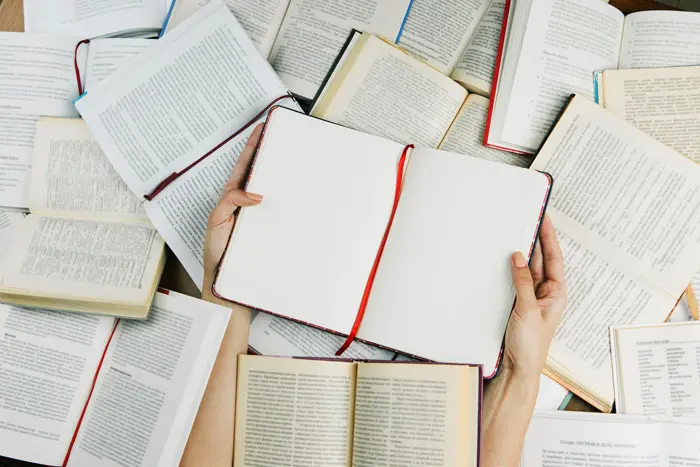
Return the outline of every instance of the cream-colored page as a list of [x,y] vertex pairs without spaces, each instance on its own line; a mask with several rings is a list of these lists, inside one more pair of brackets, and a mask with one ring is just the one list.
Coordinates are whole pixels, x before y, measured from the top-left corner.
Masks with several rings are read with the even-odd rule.
[[618,413],[635,414],[651,416],[690,417],[700,418],[700,375],[697,370],[700,366],[700,322],[638,326],[623,326],[614,328],[613,351],[615,355],[617,375],[617,393],[622,398],[616,401]]
[[438,149],[467,155],[481,159],[522,167],[529,167],[533,157],[515,154],[486,147],[483,143],[489,100],[479,95],[470,94],[466,100],[441,144]]
[[317,361],[242,355],[239,359],[236,416],[234,467],[252,467],[262,465],[321,465],[331,467],[347,467],[351,465],[352,431],[355,394],[356,363]]
[[359,363],[358,367],[355,410],[354,414],[353,467],[371,467],[379,465],[414,465],[418,458],[426,465],[437,467],[457,467],[476,466],[479,425],[478,421],[480,376],[478,370],[472,367],[441,365],[405,364]]
[[319,103],[312,115],[355,129],[406,144],[434,148],[439,144],[467,96],[467,92],[455,82],[398,49],[374,36],[366,36],[366,40],[358,42],[361,52],[354,60],[348,60],[349,71],[341,83],[330,83],[330,86],[338,85],[336,92],[328,91],[324,102]]
[[403,49],[432,66],[442,73],[447,75],[451,73],[464,48],[474,33],[491,0],[459,0],[447,2],[439,0],[414,0],[397,44]]
[[[604,75],[604,105],[607,110],[632,124],[650,136],[678,152],[700,163],[700,67],[676,67],[666,68],[606,71]],[[698,29],[700,36],[700,23]]]
[[[164,251],[164,243],[154,228],[145,222],[118,223],[106,221],[75,220],[49,216],[29,215],[24,221],[13,245],[0,266],[0,285],[6,294],[16,290],[32,291],[33,296],[52,298],[87,299],[94,302],[108,301],[126,304],[143,304],[150,293]],[[117,307],[114,314],[119,314]]]
[[87,91],[95,85],[106,78],[150,46],[154,44],[155,40],[136,38],[105,38],[91,41],[88,48],[87,68],[84,73],[85,89]]
[[[73,61],[75,44],[79,39],[71,37],[5,32],[0,32],[0,72],[2,76],[2,85],[0,89],[0,101],[3,107],[0,118],[0,206],[23,209],[28,209],[29,181],[36,123],[40,115],[67,117],[77,115],[71,102],[78,96]],[[81,57],[78,64],[83,65]]]
[[521,53],[514,72],[514,79],[503,124],[501,139],[525,148],[533,155],[542,143],[572,93],[593,98],[592,73],[597,70],[616,68],[623,27],[623,16],[620,11],[598,0],[533,0],[521,49]]
[[[344,337],[286,319],[263,313],[258,313],[251,321],[249,340],[249,347],[257,353],[268,356],[291,356],[332,358],[345,340]],[[342,358],[357,360],[392,360],[396,353],[356,341],[343,353]]]
[[492,0],[487,10],[459,58],[452,73],[451,77],[471,91],[488,97],[491,92],[491,87],[498,51],[505,7],[505,0]]
[[122,467],[126,465],[137,467],[176,467],[179,463],[230,318],[230,308],[169,291],[169,294],[156,293],[147,321],[121,320],[112,339],[67,464],[70,467]]
[[649,68],[683,66],[700,65],[700,13],[675,11],[645,11],[631,14],[626,17],[619,62],[619,69],[636,68]]
[[110,164],[84,121],[80,119],[54,118],[41,117],[37,125],[32,169],[29,206],[33,213],[60,215],[73,218],[102,218],[112,220],[146,219],[141,201],[128,188]]
[[314,98],[347,39],[353,29],[381,36],[391,41],[397,40],[411,0],[344,0],[331,2],[324,0],[291,0],[270,55],[270,62],[284,83],[293,93],[307,99]]
[[287,92],[266,61],[261,57],[232,13],[221,3],[213,1],[187,20],[181,28],[176,28],[104,80],[77,102],[76,106],[115,169],[133,192],[140,196],[150,193],[166,178],[190,165],[247,123],[273,101]]
[[9,248],[24,219],[25,215],[21,212],[7,211],[0,211],[0,261],[1,263],[5,251]]
[[0,450],[3,456],[48,465],[61,465],[64,459],[90,391],[97,367],[115,323],[113,318],[29,308],[21,308],[6,304],[0,304],[0,421]]
[[601,409],[610,410],[613,395],[610,352],[606,337],[608,325],[662,322],[672,310],[697,267],[698,229],[694,228],[700,215],[694,207],[700,202],[700,167],[679,155],[582,97],[576,96],[531,167],[549,172],[555,180],[555,187],[547,209],[557,229],[565,260],[569,300],[561,323],[555,335],[548,365],[562,376],[566,374],[598,395]]
[[[289,0],[222,0],[239,21],[255,46],[264,58],[268,57],[289,4]],[[208,4],[211,0],[177,0],[173,11],[166,26],[166,32],[170,31],[198,10]]]

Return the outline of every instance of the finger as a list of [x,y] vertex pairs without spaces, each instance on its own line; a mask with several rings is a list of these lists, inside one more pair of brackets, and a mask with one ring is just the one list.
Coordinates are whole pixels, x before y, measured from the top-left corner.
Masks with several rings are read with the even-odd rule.
[[227,185],[229,188],[238,189],[242,188],[243,186],[253,160],[254,153],[262,134],[263,124],[261,123],[256,126],[249,137],[245,147],[241,153],[236,164],[235,165],[230,179]]
[[224,195],[212,212],[209,218],[209,223],[211,227],[219,225],[229,220],[234,215],[237,208],[240,207],[253,206],[259,204],[262,200],[262,196],[252,193],[247,193],[241,190],[232,190],[225,194]]
[[539,240],[536,244],[530,260],[530,264],[529,265],[532,276],[535,289],[536,290],[538,285],[545,281],[545,277],[542,250]]
[[537,307],[536,299],[532,276],[526,260],[522,253],[516,251],[511,258],[511,271],[514,284],[516,291],[516,309],[523,309],[525,310]]
[[547,279],[557,282],[563,286],[565,283],[565,277],[563,255],[557,237],[556,231],[549,216],[545,215],[540,231],[540,242],[542,246],[544,269]]

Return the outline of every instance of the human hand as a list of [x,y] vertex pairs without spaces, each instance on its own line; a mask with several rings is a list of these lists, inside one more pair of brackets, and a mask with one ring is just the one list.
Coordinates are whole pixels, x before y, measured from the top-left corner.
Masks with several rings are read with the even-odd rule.
[[516,304],[507,326],[502,368],[511,371],[513,375],[528,380],[535,378],[539,381],[539,376],[545,364],[551,342],[566,305],[566,289],[563,258],[554,227],[549,217],[545,215],[540,229],[539,240],[534,251],[529,268],[523,253],[517,252],[511,257],[511,270],[516,292]]
[[241,207],[253,206],[259,204],[262,200],[262,196],[254,193],[248,193],[243,190],[256,148],[262,134],[263,124],[258,124],[251,134],[244,149],[241,153],[230,178],[226,184],[218,203],[209,216],[204,251],[204,266],[205,270],[204,289],[205,294],[210,292],[216,269],[225,249],[234,224],[236,211]]

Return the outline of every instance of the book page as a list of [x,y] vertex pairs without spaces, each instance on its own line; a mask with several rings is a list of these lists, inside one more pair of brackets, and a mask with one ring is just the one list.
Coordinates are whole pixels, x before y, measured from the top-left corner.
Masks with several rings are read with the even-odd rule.
[[[608,325],[662,322],[671,312],[697,267],[699,233],[693,229],[700,214],[695,208],[700,202],[700,167],[657,142],[588,100],[577,95],[570,104],[531,167],[551,173],[559,189],[554,190],[547,209],[557,230],[565,261],[569,301],[550,350],[550,365],[589,388],[593,388],[606,402],[598,408],[609,410],[612,403],[612,386],[609,345],[606,338]],[[590,401],[590,396],[578,394]]]
[[131,59],[135,57],[150,46],[154,44],[154,40],[137,38],[128,38],[108,39],[100,39],[92,40],[88,46],[87,67],[84,73],[84,87],[86,91],[109,76]]
[[[678,152],[700,163],[700,67],[675,67],[669,68],[606,71],[603,76],[604,84],[604,105],[607,110],[630,123],[655,139]],[[700,36],[700,22],[698,29]]]
[[697,370],[700,366],[700,322],[638,326],[620,326],[611,328],[613,356],[616,363],[616,400],[618,413],[635,414],[653,416],[694,417],[700,418],[700,375]]
[[474,367],[429,364],[362,363],[358,365],[355,410],[354,414],[353,467],[372,467],[378,465],[414,465],[418,458],[423,464],[438,467],[456,467],[477,466],[477,457],[479,434],[479,387],[481,380],[478,369]]
[[[506,327],[515,297],[510,269],[510,257],[515,250],[528,255],[533,245],[549,187],[549,180],[544,174],[439,150],[419,148],[414,150],[405,177],[399,204],[377,272],[358,337],[398,351],[441,362],[484,364],[484,375],[492,375],[496,369]],[[435,310],[437,320],[426,310]]]
[[564,403],[570,401],[570,392],[565,388],[556,382],[544,375],[540,375],[540,379],[539,390],[535,405],[535,409],[550,410],[557,410],[563,408]]
[[[139,305],[145,303],[152,292],[156,276],[160,274],[164,252],[163,241],[152,226],[144,222],[120,223],[102,221],[74,220],[48,216],[30,215],[25,219],[12,247],[5,257],[0,271],[2,275],[1,285],[4,293],[26,292],[36,297],[84,300],[103,303],[107,301],[128,305]],[[111,311],[117,316],[120,310],[116,305]]]
[[14,237],[20,228],[20,226],[25,217],[23,213],[10,211],[0,211],[0,262],[1,262],[4,252],[11,244]]
[[619,69],[634,68],[649,68],[700,65],[700,13],[675,11],[647,11],[629,14],[625,20],[624,33],[620,55]]
[[131,61],[129,66],[119,69],[75,104],[111,163],[133,192],[140,196],[150,193],[161,181],[195,161],[241,127],[278,97],[285,95],[286,91],[270,67],[258,53],[235,18],[223,4],[212,2],[186,21],[183,26],[172,31]]
[[146,321],[121,320],[112,339],[67,465],[88,467],[99,465],[107,467],[134,466],[177,466],[183,452],[231,313],[229,308],[173,292],[156,294],[149,317]]
[[672,419],[663,425],[663,440],[665,444],[664,449],[668,462],[668,467],[678,467],[691,466],[694,464],[700,464],[700,447],[697,442],[698,437],[700,437],[700,422],[696,419]]
[[234,460],[234,467],[261,465],[321,465],[331,467],[347,467],[351,464],[352,426],[355,397],[356,364],[347,362],[335,362],[241,355],[239,359]]
[[37,124],[30,189],[30,208],[33,213],[49,213],[68,217],[122,219],[145,219],[145,214],[140,200],[133,194],[119,177],[107,159],[82,119],[52,118],[42,117]]
[[[270,54],[272,47],[289,4],[289,0],[223,0],[226,5],[232,12],[241,24],[251,41],[260,52],[263,57],[267,58]],[[173,11],[166,26],[166,31],[169,31],[207,4],[211,0],[177,0]]]
[[[389,219],[395,195],[397,166],[405,146],[282,108],[276,108],[270,116],[246,190],[264,195],[264,203],[240,211],[214,286],[216,293],[234,301],[341,333],[349,332],[355,319],[369,275]],[[363,189],[357,190],[358,179],[362,181]]]
[[448,2],[437,0],[416,0],[412,4],[402,32],[397,44],[412,55],[434,67],[443,74],[450,75],[467,43],[474,33],[491,0],[460,0]]
[[355,129],[406,144],[414,144],[418,147],[437,147],[452,122],[467,96],[467,92],[458,84],[397,48],[374,36],[364,35],[350,53],[357,55],[348,59],[322,100],[315,107],[312,115]]
[[4,32],[0,32],[0,71],[3,77],[0,92],[0,159],[0,206],[26,209],[28,205],[30,168],[36,123],[40,115],[55,116],[77,116],[71,102],[78,96],[77,84],[73,65],[75,38]]
[[[332,358],[346,339],[341,336],[289,320],[264,313],[258,313],[251,322],[249,342],[249,347],[258,354],[270,356],[289,356]],[[356,341],[355,340],[343,354],[343,358],[355,360],[392,360],[396,353]]]
[[649,467],[668,467],[664,447],[664,433],[662,425],[641,417],[601,414],[589,414],[570,412],[536,412],[530,424],[521,456],[520,467],[540,467],[550,465],[565,467],[573,467],[583,465],[590,467],[606,467],[612,465],[643,465]]
[[529,167],[532,161],[531,157],[489,148],[483,145],[483,138],[489,104],[489,100],[479,95],[472,94],[468,97],[441,143],[439,149],[467,155],[481,159],[522,167]]
[[5,456],[41,464],[61,465],[87,399],[97,368],[115,324],[114,318],[19,307],[0,303],[0,452]]
[[488,97],[491,92],[491,86],[496,62],[505,6],[505,0],[491,0],[487,10],[460,56],[451,75],[452,79],[457,81],[471,91]]
[[522,44],[513,44],[512,47],[520,47],[521,52],[514,68],[503,68],[502,74],[511,74],[513,87],[505,94],[497,96],[503,110],[499,115],[496,129],[504,142],[513,143],[531,153],[536,152],[572,93],[593,98],[592,73],[597,70],[616,68],[622,32],[623,16],[619,10],[600,1],[582,0],[541,0],[533,3],[527,22]]
[[26,0],[24,4],[25,24],[25,31],[32,33],[45,33],[59,35],[74,35],[82,39],[103,36],[127,33],[143,30],[148,31],[159,31],[162,25],[170,2],[166,0],[111,0],[107,2],[92,0],[54,0],[48,3],[41,0]]
[[270,63],[288,88],[294,93],[302,98],[313,99],[353,29],[381,36],[393,41],[397,40],[411,0],[347,0],[330,2],[323,0],[291,0],[270,55]]

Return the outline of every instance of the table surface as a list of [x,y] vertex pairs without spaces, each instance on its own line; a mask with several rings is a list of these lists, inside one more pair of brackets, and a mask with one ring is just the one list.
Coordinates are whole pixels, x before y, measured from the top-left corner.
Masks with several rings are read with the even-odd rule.
[[[197,297],[198,291],[177,260],[173,260],[175,255],[169,254],[169,260],[161,284],[164,287],[192,295]],[[23,0],[0,0],[0,31],[23,31]],[[658,3],[652,0],[610,0],[610,3],[626,14],[631,12],[656,9],[671,10],[676,8]],[[597,410],[579,398],[574,396],[565,410],[595,412]]]

